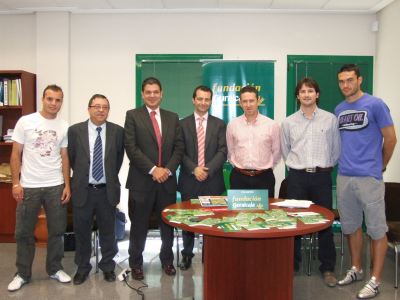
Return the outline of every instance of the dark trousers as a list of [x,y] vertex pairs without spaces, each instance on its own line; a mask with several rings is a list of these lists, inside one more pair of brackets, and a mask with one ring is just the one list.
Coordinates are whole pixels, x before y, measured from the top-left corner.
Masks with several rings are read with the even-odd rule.
[[176,193],[166,193],[162,184],[155,184],[153,190],[144,192],[130,189],[128,206],[131,223],[129,253],[129,264],[131,268],[141,268],[143,264],[143,253],[145,246],[150,217],[153,211],[154,211],[157,217],[159,226],[162,243],[160,251],[160,259],[163,266],[173,264],[173,260],[174,258],[172,249],[174,236],[173,235],[173,228],[162,221],[161,216],[161,211],[167,206],[176,202]]
[[273,198],[275,190],[275,177],[271,168],[262,173],[254,176],[250,176],[242,174],[238,170],[234,168],[230,175],[230,189],[268,189],[268,196]]
[[64,247],[63,238],[66,228],[67,206],[62,204],[60,199],[64,188],[64,184],[56,186],[37,188],[24,188],[24,198],[22,202],[17,204],[16,213],[16,226],[15,230],[16,248],[16,260],[17,272],[24,280],[30,280],[32,273],[32,265],[35,253],[35,241],[34,232],[37,221],[40,208],[43,205],[46,215],[48,234],[47,252],[46,261],[46,270],[49,275],[53,275],[58,271],[63,269],[61,262],[64,255]]
[[90,259],[92,250],[91,241],[91,237],[93,225],[93,216],[96,215],[96,222],[99,232],[99,239],[102,257],[99,263],[99,268],[104,272],[114,271],[115,266],[114,257],[118,251],[115,236],[115,219],[116,207],[110,204],[107,198],[106,187],[96,189],[92,187],[88,187],[88,193],[87,200],[82,207],[73,206],[73,224],[76,240],[75,264],[78,266],[77,272],[83,274],[88,274],[92,267],[90,263]]
[[[290,199],[295,199],[310,200],[319,205],[328,209],[332,209],[332,186],[331,173],[329,172],[308,173],[304,171],[299,171],[290,169],[289,174],[287,179],[288,185],[287,197]],[[334,270],[336,259],[336,252],[333,237],[332,229],[330,227],[326,229],[318,232],[318,257],[321,263],[319,268],[321,272],[330,271]],[[301,237],[297,236],[295,239],[295,251],[294,255],[295,265],[298,264],[301,259]]]

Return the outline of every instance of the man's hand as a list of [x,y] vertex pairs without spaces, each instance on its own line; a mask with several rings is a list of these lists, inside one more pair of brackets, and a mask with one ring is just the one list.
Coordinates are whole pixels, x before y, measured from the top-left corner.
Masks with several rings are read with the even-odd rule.
[[208,168],[201,166],[199,166],[194,169],[193,173],[196,179],[201,182],[207,179],[208,177]]
[[12,189],[12,193],[13,197],[16,201],[18,203],[22,203],[24,195],[24,190],[22,186],[18,184],[19,185],[13,185]]
[[68,203],[71,197],[71,191],[69,186],[65,186],[62,193],[61,199],[61,203],[64,204]]
[[169,176],[169,172],[168,169],[159,167],[157,167],[153,170],[152,177],[153,175],[153,180],[159,182],[157,183],[162,183],[166,181],[167,180]]

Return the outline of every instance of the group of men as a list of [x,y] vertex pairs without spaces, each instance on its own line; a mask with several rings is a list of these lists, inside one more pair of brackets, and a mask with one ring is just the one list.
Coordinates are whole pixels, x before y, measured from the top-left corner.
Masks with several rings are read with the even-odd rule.
[[[273,170],[283,155],[288,171],[288,198],[308,199],[328,209],[332,209],[332,168],[339,162],[337,185],[338,204],[343,232],[348,235],[352,266],[343,279],[337,282],[334,272],[336,254],[331,227],[319,232],[318,256],[321,263],[320,270],[327,286],[346,285],[363,278],[361,259],[363,214],[372,245],[372,277],[358,294],[358,298],[371,298],[377,295],[387,246],[384,201],[384,187],[382,175],[392,155],[396,142],[396,137],[389,109],[382,100],[361,91],[362,78],[357,65],[345,65],[338,71],[338,81],[345,100],[336,107],[335,115],[318,108],[320,90],[317,82],[309,77],[298,82],[295,92],[299,107],[298,111],[284,120],[281,127],[277,122],[259,113],[260,98],[256,87],[246,86],[241,89],[239,102],[244,114],[232,120],[226,128],[224,121],[209,114],[213,93],[207,86],[196,86],[192,99],[195,113],[179,121],[178,115],[160,108],[163,92],[160,80],[151,77],[144,80],[141,89],[144,106],[127,111],[124,129],[106,120],[111,106],[106,96],[95,94],[88,103],[89,120],[69,127],[57,117],[63,98],[62,90],[56,85],[49,86],[43,91],[42,111],[21,118],[16,125],[11,160],[13,195],[18,204],[16,228],[17,254],[17,273],[7,289],[14,292],[30,280],[35,246],[33,232],[38,211],[42,204],[46,211],[49,233],[46,269],[50,277],[67,283],[72,279],[64,272],[61,264],[67,204],[72,194],[74,230],[76,235],[76,259],[77,271],[73,279],[74,284],[83,284],[91,270],[90,259],[91,249],[90,236],[94,214],[99,228],[102,257],[99,265],[106,281],[115,281],[113,258],[117,252],[115,237],[115,210],[120,198],[120,186],[118,175],[125,150],[130,161],[130,166],[126,186],[129,190],[129,216],[131,220],[129,262],[133,278],[140,281],[144,278],[143,256],[150,216],[154,213],[158,219],[162,243],[160,251],[161,266],[166,274],[172,276],[177,273],[173,264],[173,228],[161,221],[161,210],[176,201],[176,191],[179,190],[184,201],[203,195],[221,195],[224,191],[223,166],[227,158],[233,167],[230,177],[231,189],[267,189],[270,197],[274,197],[275,181]],[[194,233],[184,231],[181,270],[190,268],[193,256]],[[295,237],[294,268],[299,269],[301,238]],[[175,172],[181,166],[178,185]],[[74,171],[70,181],[70,168]]]

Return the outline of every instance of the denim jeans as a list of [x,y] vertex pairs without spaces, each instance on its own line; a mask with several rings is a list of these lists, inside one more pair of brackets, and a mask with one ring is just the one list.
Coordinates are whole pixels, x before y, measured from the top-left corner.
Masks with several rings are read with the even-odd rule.
[[17,247],[17,256],[16,260],[17,272],[24,280],[31,280],[32,265],[35,253],[35,243],[34,232],[37,221],[40,208],[43,204],[46,213],[48,234],[47,254],[46,263],[46,271],[50,276],[63,268],[61,263],[64,253],[64,247],[63,238],[66,228],[67,206],[61,204],[61,196],[64,188],[64,184],[56,186],[37,188],[24,188],[24,197],[22,202],[17,205],[16,214],[16,223],[15,236]]

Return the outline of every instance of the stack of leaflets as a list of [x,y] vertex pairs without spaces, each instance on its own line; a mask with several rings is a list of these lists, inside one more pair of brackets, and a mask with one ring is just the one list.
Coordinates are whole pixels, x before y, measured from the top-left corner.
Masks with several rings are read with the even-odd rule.
[[276,202],[271,203],[271,205],[276,205],[280,207],[297,208],[309,208],[312,203],[313,205],[313,202],[308,200],[303,200],[287,199],[287,200]]
[[328,220],[324,218],[321,214],[314,212],[296,212],[294,213],[289,213],[289,215],[297,218],[305,224],[320,224],[328,222]]
[[202,207],[212,207],[227,206],[227,197],[225,196],[199,196],[198,199]]
[[181,223],[191,226],[209,226],[207,227],[217,226],[226,232],[239,231],[243,229],[248,230],[263,230],[272,228],[283,229],[289,229],[296,228],[298,217],[304,224],[314,224],[318,222],[326,221],[321,215],[314,213],[295,213],[287,214],[283,209],[273,209],[268,211],[253,213],[255,212],[240,212],[233,216],[226,216],[222,218],[217,218],[214,213],[214,212],[201,209],[166,209],[165,212],[171,212],[166,216],[170,222]]

